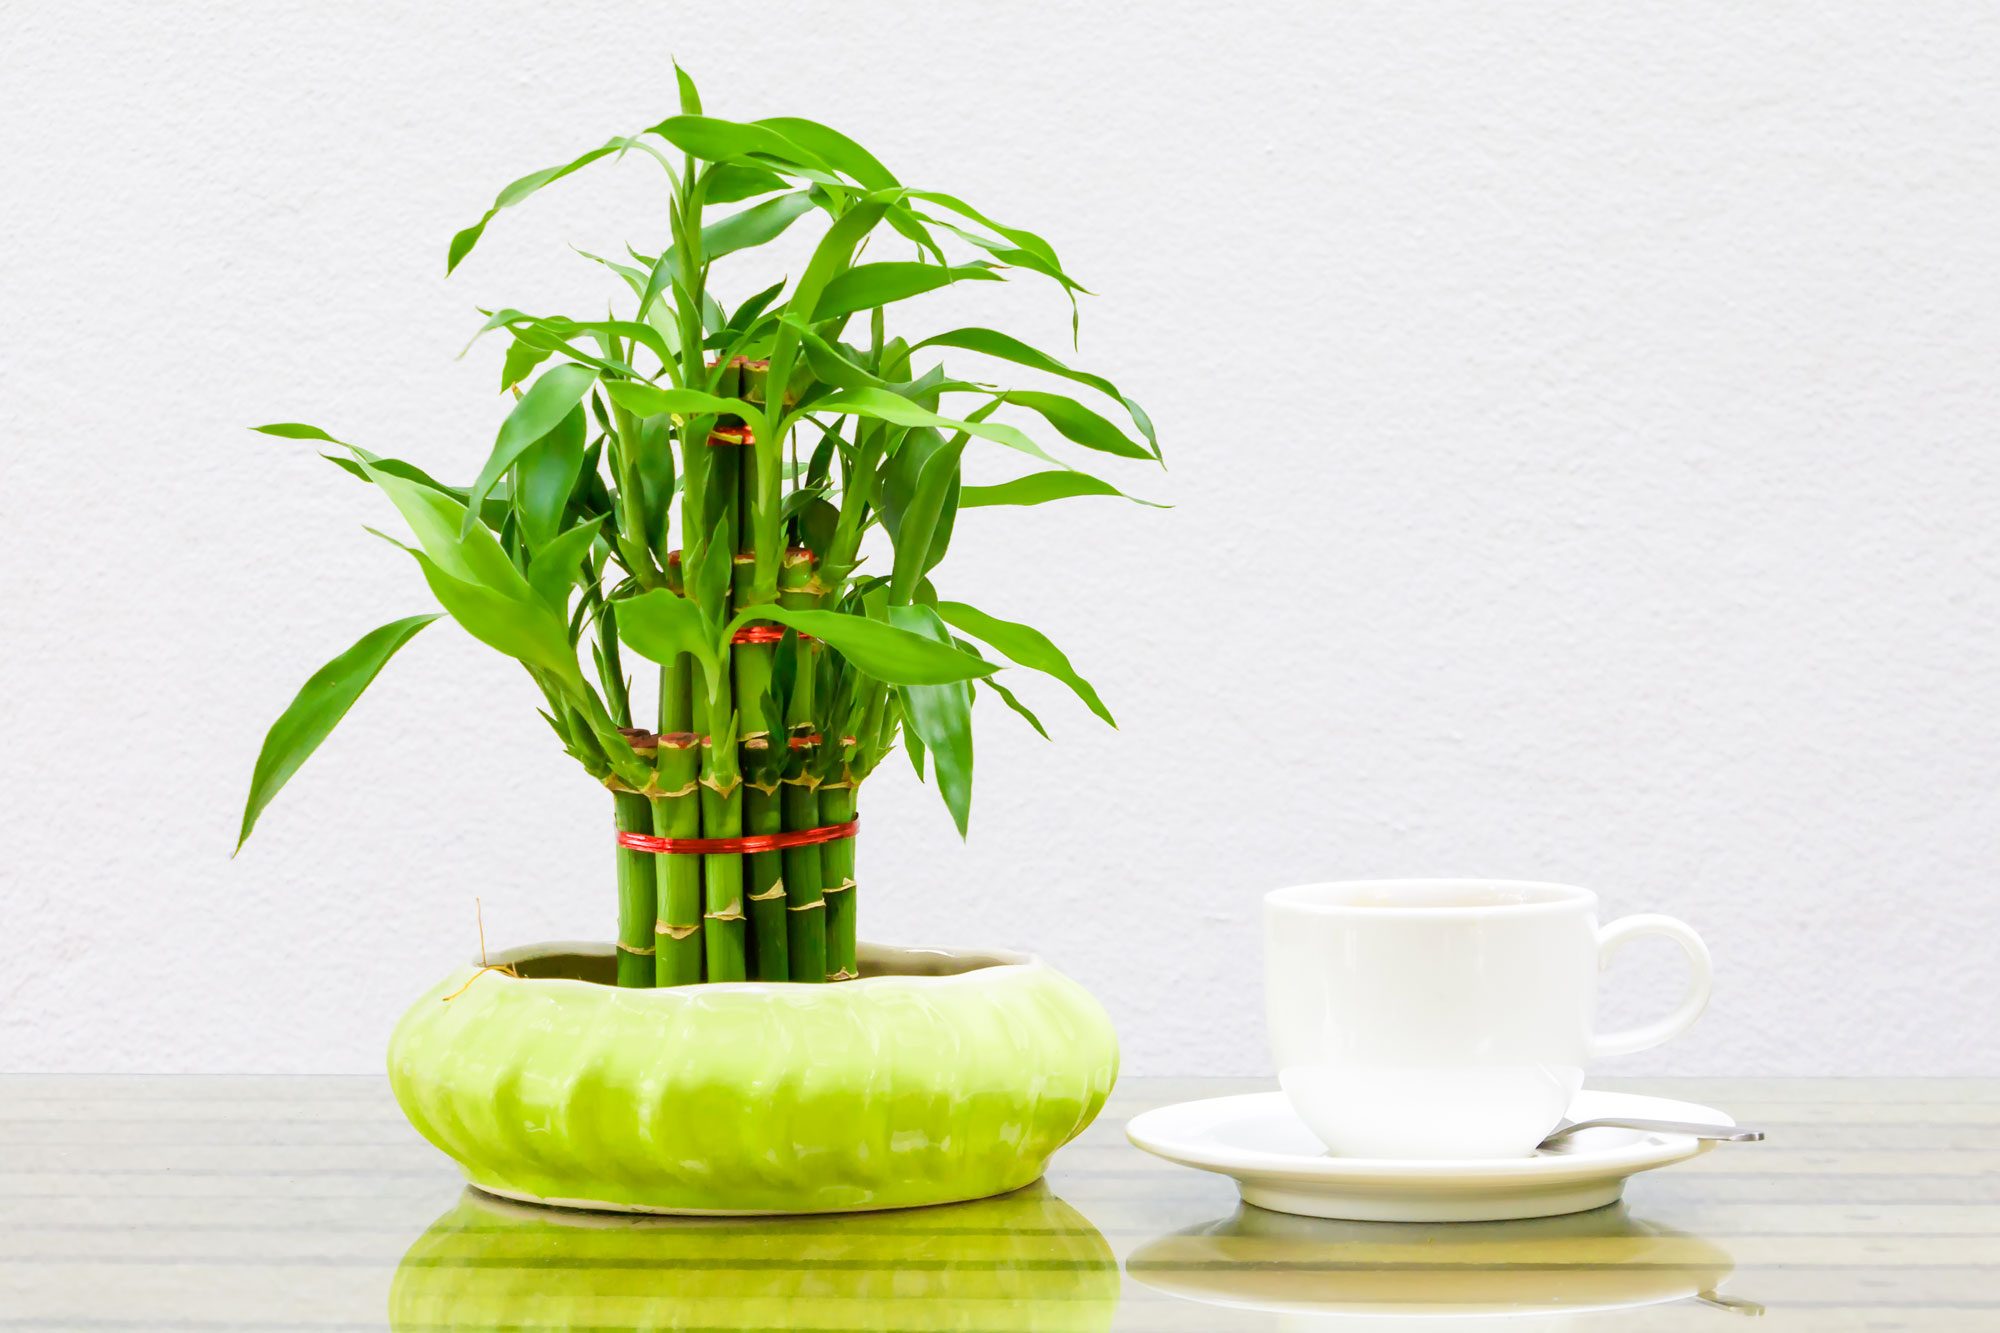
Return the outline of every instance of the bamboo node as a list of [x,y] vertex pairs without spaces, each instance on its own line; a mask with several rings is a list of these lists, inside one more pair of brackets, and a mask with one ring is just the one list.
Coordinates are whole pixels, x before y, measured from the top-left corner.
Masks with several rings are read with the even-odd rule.
[[825,908],[824,898],[809,903],[798,905],[789,905],[787,910],[791,912],[799,912],[815,910]]
[[667,799],[683,797],[694,794],[699,790],[698,782],[690,781],[677,788],[671,789],[651,788],[644,794],[653,799]]
[[714,792],[719,796],[725,799],[734,793],[742,784],[742,778],[733,775],[725,781],[720,781],[706,776],[700,779],[700,785]]
[[809,790],[816,789],[820,783],[820,779],[815,775],[805,772],[784,778],[783,782],[787,785],[801,786]]
[[636,946],[620,941],[617,945],[618,950],[636,955],[647,956],[653,955],[655,951],[653,947],[644,947]]
[[828,974],[827,979],[830,982],[858,979],[858,972],[844,969]]
[[[677,941],[687,939],[696,933],[699,927],[695,925],[676,926],[662,921],[655,921],[655,936],[665,936]],[[653,953],[652,948],[633,952]],[[621,944],[621,948],[627,947]]]
[[851,878],[846,878],[838,885],[828,886],[823,889],[823,895],[828,895],[853,891],[857,888],[856,881]]
[[785,889],[781,879],[767,891],[748,895],[747,901],[757,902],[781,899],[785,896]]
[[721,912],[705,913],[704,920],[717,921],[740,921],[745,919],[745,915],[740,907],[732,907]]

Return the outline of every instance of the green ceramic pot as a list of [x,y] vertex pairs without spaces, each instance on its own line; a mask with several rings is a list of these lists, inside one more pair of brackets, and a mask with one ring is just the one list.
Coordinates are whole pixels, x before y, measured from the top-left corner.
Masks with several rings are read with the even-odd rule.
[[503,1201],[472,1190],[411,1246],[398,1268],[389,1296],[389,1324],[396,1333],[445,1333],[450,1330],[882,1329],[904,1330],[1008,1329],[1100,1333],[1113,1325],[1120,1294],[1119,1263],[1106,1239],[1084,1216],[1036,1184],[998,1198],[951,1207],[859,1218],[811,1217],[753,1220],[690,1220],[552,1210]]
[[586,1208],[711,1215],[860,1211],[977,1199],[1020,1188],[1040,1177],[1049,1156],[1088,1126],[1110,1093],[1118,1065],[1115,1036],[1103,1009],[1076,983],[1028,955],[860,946],[860,979],[829,985],[734,983],[642,991],[612,986],[614,957],[609,947],[557,943],[495,956],[520,976],[466,965],[445,978],[408,1011],[391,1037],[388,1064],[394,1095],[416,1130],[457,1161],[473,1186],[508,1198]]

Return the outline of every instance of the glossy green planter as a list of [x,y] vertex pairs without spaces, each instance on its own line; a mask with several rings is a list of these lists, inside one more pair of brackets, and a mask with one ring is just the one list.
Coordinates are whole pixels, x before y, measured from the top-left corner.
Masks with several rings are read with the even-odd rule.
[[577,1207],[714,1215],[859,1211],[961,1201],[1017,1189],[1039,1178],[1050,1155],[1089,1125],[1109,1094],[1117,1069],[1116,1039],[1103,1009],[1077,984],[1027,955],[861,946],[861,979],[830,985],[736,983],[656,990],[616,989],[609,947],[548,944],[494,957],[522,976],[465,966],[448,976],[409,1010],[390,1039],[389,1074],[397,1100],[416,1130],[458,1162],[472,1185],[503,1197]]

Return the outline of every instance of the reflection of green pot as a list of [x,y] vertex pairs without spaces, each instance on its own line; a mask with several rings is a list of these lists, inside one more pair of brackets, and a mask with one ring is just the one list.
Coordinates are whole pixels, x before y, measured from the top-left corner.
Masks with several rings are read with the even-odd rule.
[[559,1212],[511,1204],[470,1191],[411,1247],[400,1264],[389,1296],[390,1325],[398,1333],[503,1327],[524,1329],[845,1328],[945,1330],[967,1328],[1098,1330],[1110,1328],[1120,1292],[1117,1262],[1104,1238],[1077,1212],[1036,1184],[1016,1193],[967,1205],[855,1218],[801,1218],[749,1221],[670,1219]]
[[514,1198],[601,1208],[682,1213],[790,1213],[881,1209],[973,1199],[1017,1189],[1039,1177],[1049,1155],[1088,1126],[1109,1094],[1118,1067],[1115,1037],[1103,1009],[1077,984],[1025,955],[861,947],[861,979],[828,985],[740,983],[639,990],[607,986],[614,960],[609,948],[550,944],[495,958],[521,976],[467,966],[447,977],[404,1015],[389,1044],[390,1081],[406,1117],[480,1188]]

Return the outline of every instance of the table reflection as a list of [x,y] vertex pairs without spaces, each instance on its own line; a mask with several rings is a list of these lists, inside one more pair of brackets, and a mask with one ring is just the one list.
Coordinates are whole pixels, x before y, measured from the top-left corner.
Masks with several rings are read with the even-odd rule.
[[1634,1218],[1622,1203],[1586,1212],[1544,1219],[1482,1223],[1414,1224],[1342,1222],[1293,1216],[1241,1204],[1231,1217],[1154,1239],[1133,1252],[1126,1266],[1132,1278],[1158,1291],[1205,1303],[1284,1316],[1284,1327],[1352,1326],[1411,1317],[1546,1316],[1536,1327],[1560,1327],[1569,1315],[1700,1298],[1745,1313],[1762,1313],[1754,1303],[1720,1297],[1717,1290],[1734,1269],[1730,1254],[1715,1242]]
[[1112,1326],[1121,1278],[1106,1238],[1083,1216],[1039,1183],[1015,1193],[974,1203],[889,1212],[795,1218],[707,1219],[645,1217],[541,1208],[502,1201],[469,1188],[403,1256],[390,1291],[389,1320],[396,1333],[519,1326],[539,1329],[852,1328],[940,1330],[991,1326],[999,1311],[1008,1327],[1041,1330],[1105,1330]]

